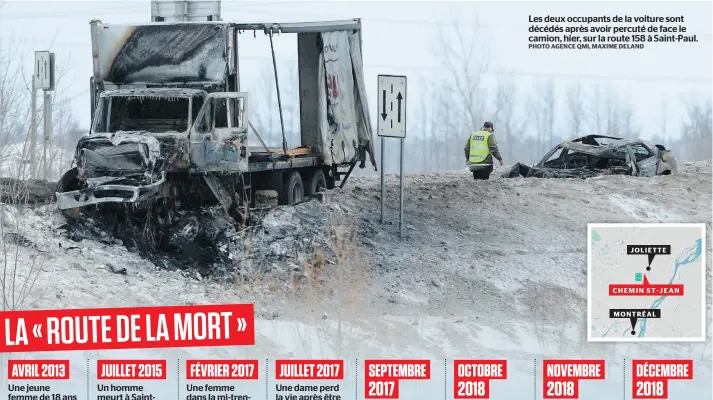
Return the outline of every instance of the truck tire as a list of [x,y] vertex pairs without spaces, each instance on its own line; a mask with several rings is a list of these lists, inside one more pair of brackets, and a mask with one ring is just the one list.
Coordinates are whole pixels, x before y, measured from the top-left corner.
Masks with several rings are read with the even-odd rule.
[[[78,170],[76,167],[66,171],[59,181],[56,187],[55,191],[60,193],[72,191],[79,189]],[[56,201],[56,194],[55,199]]]
[[327,183],[326,178],[324,172],[320,169],[316,169],[312,174],[309,180],[308,184],[306,188],[306,197],[312,197],[323,191],[327,188]]
[[302,179],[300,173],[297,171],[291,171],[288,176],[288,178],[285,183],[284,190],[284,194],[287,205],[292,205],[300,203],[304,200],[304,187]]
[[[78,169],[75,167],[68,171],[62,176],[57,185],[55,191],[56,192],[53,196],[55,202],[57,200],[56,195],[57,192],[61,193],[73,191],[80,189],[78,177]],[[60,211],[65,218],[75,220],[79,219],[80,215],[80,208],[72,208]]]

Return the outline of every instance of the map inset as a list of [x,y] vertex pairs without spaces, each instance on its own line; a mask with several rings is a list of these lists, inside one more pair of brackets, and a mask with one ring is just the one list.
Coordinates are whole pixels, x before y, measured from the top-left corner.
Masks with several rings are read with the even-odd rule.
[[588,341],[672,341],[705,341],[705,224],[588,224]]

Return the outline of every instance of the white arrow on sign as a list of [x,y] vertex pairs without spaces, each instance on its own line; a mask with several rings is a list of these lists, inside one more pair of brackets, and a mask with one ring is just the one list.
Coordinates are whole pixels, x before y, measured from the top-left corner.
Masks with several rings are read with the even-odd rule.
[[44,90],[48,90],[52,87],[51,56],[49,51],[35,51],[35,74],[33,75],[35,88]]
[[41,338],[42,336],[41,327],[43,326],[40,324],[35,324],[33,327],[33,333],[36,338]]
[[242,332],[246,330],[247,326],[247,323],[245,319],[243,318],[238,318],[237,321],[237,330],[238,332]]
[[407,80],[406,76],[378,75],[378,101],[377,132],[379,136],[388,137],[405,138],[406,134],[406,92]]

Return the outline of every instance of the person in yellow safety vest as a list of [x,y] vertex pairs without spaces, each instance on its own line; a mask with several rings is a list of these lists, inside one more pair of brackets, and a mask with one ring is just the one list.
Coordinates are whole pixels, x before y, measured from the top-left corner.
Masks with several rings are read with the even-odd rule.
[[493,157],[499,161],[502,167],[504,163],[494,135],[494,128],[492,122],[485,122],[482,129],[471,134],[464,149],[467,164],[475,179],[487,180],[493,170]]

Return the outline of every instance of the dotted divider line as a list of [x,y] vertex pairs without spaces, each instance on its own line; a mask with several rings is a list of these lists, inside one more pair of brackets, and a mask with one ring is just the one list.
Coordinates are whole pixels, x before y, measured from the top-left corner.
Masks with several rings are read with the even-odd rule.
[[265,388],[266,390],[265,395],[265,399],[268,400],[269,382],[269,359],[266,359],[265,362]]
[[88,357],[86,360],[86,395],[87,399],[89,399],[90,379],[90,360]]
[[176,379],[177,387],[177,400],[180,400],[180,359],[177,359],[177,375]]
[[537,400],[537,359],[534,359],[533,365],[534,369],[534,370],[533,377],[534,375],[533,398],[536,400]]
[[355,379],[355,400],[358,400],[358,392],[359,384],[358,379],[359,363],[358,359],[359,358],[355,359],[355,371],[354,375]]
[[623,391],[623,399],[626,400],[626,358],[624,358],[623,361],[623,381],[622,385]]
[[444,400],[448,400],[448,359],[446,358],[443,362],[443,398]]

